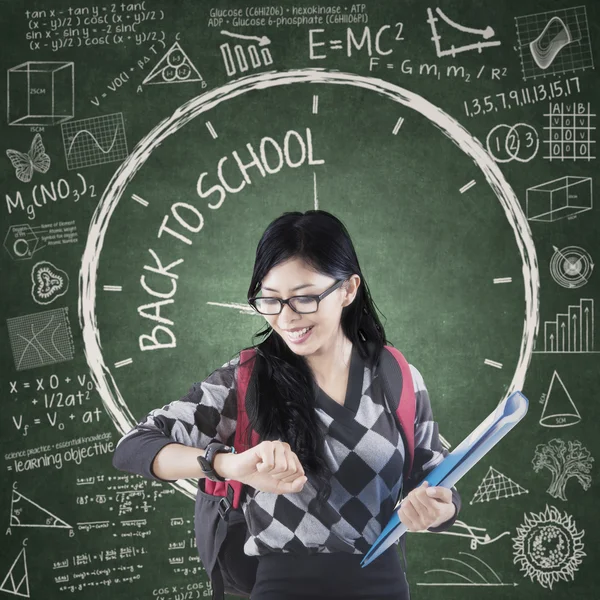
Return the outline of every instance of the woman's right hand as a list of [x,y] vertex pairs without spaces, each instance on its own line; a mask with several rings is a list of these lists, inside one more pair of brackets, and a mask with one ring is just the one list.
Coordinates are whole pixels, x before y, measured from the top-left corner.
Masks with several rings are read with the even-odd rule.
[[239,454],[218,454],[215,459],[223,457],[223,462],[219,466],[215,461],[215,467],[218,473],[224,477],[239,481],[261,491],[279,494],[294,493],[300,492],[307,480],[302,466],[297,456],[291,449],[290,445],[286,442],[276,441],[265,441]]

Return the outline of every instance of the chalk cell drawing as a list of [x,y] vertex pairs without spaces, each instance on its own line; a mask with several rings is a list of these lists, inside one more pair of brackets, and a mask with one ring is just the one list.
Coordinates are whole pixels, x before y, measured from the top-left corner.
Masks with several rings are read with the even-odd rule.
[[272,65],[273,59],[270,50],[268,46],[271,42],[267,36],[251,36],[229,32],[225,30],[221,30],[221,34],[231,38],[243,40],[245,43],[232,44],[229,42],[222,43],[219,47],[225,68],[227,76],[232,76],[238,73],[244,73],[262,67]]
[[539,421],[541,425],[550,428],[567,427],[581,422],[581,416],[566,387],[556,370],[554,372],[548,390],[545,396],[543,410]]
[[[435,11],[437,18],[429,7],[427,10],[428,17],[427,21],[430,25],[432,34],[432,40],[435,46],[437,56],[440,58],[446,56],[452,56],[453,58],[459,53],[475,50],[480,54],[483,49],[489,47],[498,46],[502,43],[497,40],[489,40],[496,35],[492,27],[488,26],[483,29],[478,29],[462,25],[452,20],[438,7]],[[465,34],[465,38],[466,44],[459,46],[450,45],[449,47],[442,49],[440,41],[444,41],[438,32],[437,22],[443,22],[450,28]],[[489,41],[482,41],[478,38]]]
[[39,61],[28,61],[7,70],[7,120],[9,125],[28,126],[49,126],[61,123],[73,118],[74,114],[74,62]]
[[30,149],[25,153],[11,149],[6,149],[6,154],[10,160],[15,170],[16,178],[23,182],[27,183],[31,181],[34,171],[41,173],[46,173],[50,167],[51,163],[50,157],[46,153],[41,136],[38,132],[34,137]]
[[74,356],[74,349],[72,333],[69,321],[67,308],[60,308],[7,319],[8,331],[16,370],[18,371],[72,360]]
[[587,284],[595,266],[591,257],[583,248],[576,246],[570,246],[560,249],[553,245],[554,253],[550,262],[550,273],[555,282],[562,287],[569,289],[574,289],[579,288]]
[[569,305],[566,312],[556,314],[553,320],[544,322],[543,350],[535,348],[539,339],[535,340],[534,353],[589,353],[594,352],[594,300],[590,298],[585,298],[575,305]]
[[123,160],[128,156],[127,143],[122,113],[115,113],[107,115],[69,122],[61,125],[65,156],[68,170],[72,170]]
[[522,73],[524,79],[535,78],[541,76],[554,75],[594,68],[586,6],[578,6],[516,17],[515,20]]
[[11,225],[4,239],[4,248],[13,260],[22,260],[31,259],[34,253],[39,250],[38,245],[40,240],[35,232],[29,224]]
[[571,104],[561,103],[550,104],[548,113],[543,114],[548,118],[548,126],[543,127],[547,132],[547,139],[543,141],[547,146],[548,153],[544,158],[550,161],[557,160],[585,160],[589,161],[596,158],[593,150],[596,141],[592,139],[592,130],[596,130],[590,119],[597,116],[590,109],[590,104],[579,103],[575,102]]
[[44,508],[19,492],[13,488],[11,501],[10,518],[10,527],[17,527],[54,528],[63,528],[72,529],[72,526],[67,523]]
[[497,163],[506,163],[514,160],[525,163],[533,159],[537,154],[539,147],[539,137],[536,129],[530,125],[523,123],[518,123],[512,126],[505,124],[500,124],[494,127],[488,134],[486,138],[486,144],[488,152]]
[[192,82],[204,82],[202,77],[190,59],[180,46],[176,41],[145,78],[142,83],[150,85],[159,84],[166,84]]
[[470,504],[485,502],[506,498],[528,493],[528,491],[508,477],[504,475],[492,467],[489,467],[488,472],[478,487]]
[[32,285],[31,294],[35,302],[41,305],[46,305],[51,303],[66,293],[69,286],[69,278],[66,272],[58,268],[48,261],[40,261],[33,266],[31,273]]
[[528,188],[526,192],[526,212],[528,220],[533,221],[552,222],[593,209],[592,179],[588,177],[565,176]]
[[566,442],[562,439],[556,438],[545,444],[537,444],[532,462],[534,471],[538,472],[545,468],[551,471],[552,477],[552,482],[546,491],[553,497],[565,501],[567,500],[565,490],[567,481],[574,477],[585,491],[589,490],[592,480],[590,474],[594,460],[589,451],[578,440]]
[[[446,568],[444,569],[432,569],[425,571],[425,574],[436,573],[440,573],[452,576],[452,581],[442,582],[417,582],[417,586],[444,587],[514,587],[518,585],[517,583],[504,583],[495,571],[484,561],[480,558],[466,552],[459,552],[459,554],[470,558],[463,560],[451,557],[442,557],[442,560],[461,565],[455,568],[466,568],[466,574]],[[485,572],[480,565],[482,565],[489,573]],[[492,577],[488,574],[491,573]]]
[[565,581],[574,580],[574,576],[585,555],[583,542],[584,530],[578,531],[571,515],[563,513],[553,506],[546,506],[545,511],[536,514],[530,513],[530,517],[524,516],[524,521],[521,526],[517,528],[517,536],[513,538],[513,560],[531,581],[539,583],[542,587],[552,589],[553,585],[561,580]]
[[8,593],[17,596],[30,598],[28,571],[26,552],[26,548],[23,547],[13,562],[0,586],[0,591]]

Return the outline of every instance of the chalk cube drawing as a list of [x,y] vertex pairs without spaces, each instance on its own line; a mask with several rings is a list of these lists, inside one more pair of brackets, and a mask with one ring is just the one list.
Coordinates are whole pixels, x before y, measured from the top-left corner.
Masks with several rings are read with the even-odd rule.
[[553,222],[593,208],[592,191],[592,181],[590,177],[566,176],[561,178],[549,181],[527,189],[526,202],[526,211],[528,220],[535,221]]
[[7,120],[9,125],[36,126],[54,125],[71,119],[74,115],[74,62],[34,61],[29,61],[8,69],[7,80]]

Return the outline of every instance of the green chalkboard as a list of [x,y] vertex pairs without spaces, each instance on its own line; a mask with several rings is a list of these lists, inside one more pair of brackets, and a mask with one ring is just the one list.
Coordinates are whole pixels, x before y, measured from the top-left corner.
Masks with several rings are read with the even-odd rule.
[[520,388],[531,402],[526,420],[457,484],[464,504],[457,524],[447,534],[410,534],[407,543],[411,592],[415,599],[480,597],[543,598],[593,598],[599,536],[595,505],[600,344],[597,321],[600,286],[594,264],[600,250],[594,192],[597,181],[597,116],[600,88],[596,70],[600,12],[597,3],[526,0],[519,4],[455,1],[429,5],[417,1],[260,3],[147,0],[132,3],[1,0],[2,69],[6,71],[6,118],[0,120],[2,147],[2,369],[4,485],[0,505],[7,527],[0,560],[0,592],[40,598],[209,598],[208,580],[196,553],[192,523],[195,480],[164,484],[117,472],[110,462],[117,440],[150,410],[174,401],[249,344],[264,322],[245,303],[257,242],[269,222],[286,211],[322,208],[345,222],[390,340],[422,372],[446,446],[453,449],[509,393]]

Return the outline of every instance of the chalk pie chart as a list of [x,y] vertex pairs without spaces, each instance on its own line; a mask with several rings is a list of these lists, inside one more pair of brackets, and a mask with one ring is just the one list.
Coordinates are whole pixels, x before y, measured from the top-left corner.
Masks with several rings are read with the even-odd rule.
[[[80,274],[79,314],[88,364],[106,409],[120,435],[151,410],[183,397],[189,388],[233,357],[264,325],[264,319],[245,308],[257,242],[269,222],[286,211],[327,210],[343,219],[354,240],[360,263],[390,340],[408,355],[424,374],[440,421],[454,409],[473,403],[472,421],[463,425],[469,431],[501,400],[522,387],[536,334],[539,279],[537,261],[527,222],[514,193],[488,152],[463,126],[424,97],[382,80],[329,70],[305,69],[248,76],[190,99],[144,137],[115,172],[104,192],[91,221]],[[182,480],[171,484],[186,496],[195,497],[196,481]]]

